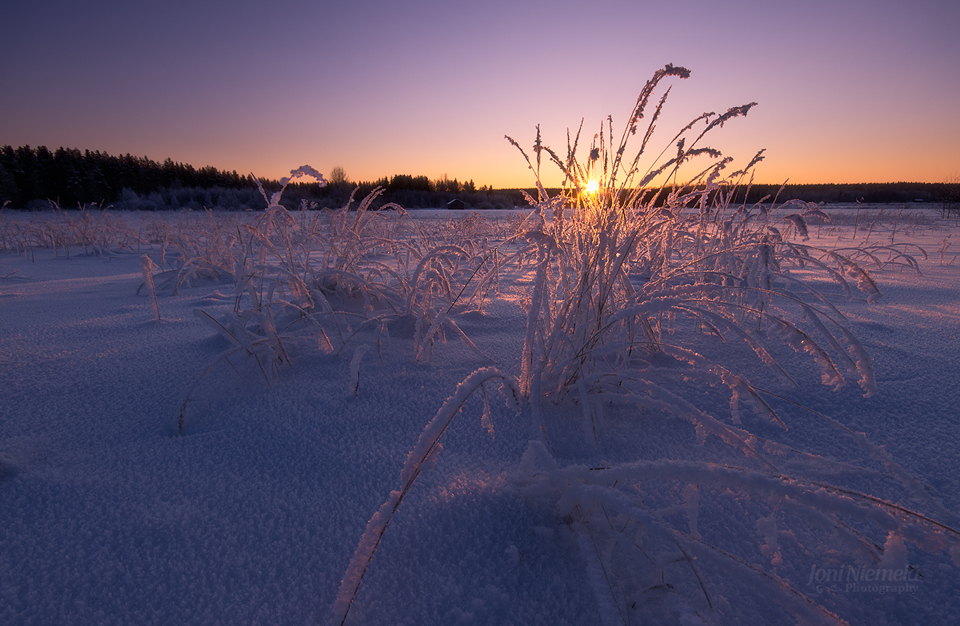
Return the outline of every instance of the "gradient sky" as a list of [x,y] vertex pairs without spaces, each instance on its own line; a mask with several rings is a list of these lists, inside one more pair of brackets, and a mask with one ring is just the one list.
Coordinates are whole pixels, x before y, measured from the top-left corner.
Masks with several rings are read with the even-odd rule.
[[567,128],[584,124],[591,135],[609,113],[619,130],[647,78],[668,62],[691,69],[691,79],[675,82],[658,147],[694,115],[755,101],[760,104],[746,117],[724,127],[709,143],[744,165],[760,147],[768,149],[757,182],[941,182],[960,174],[960,7],[958,0],[740,0],[622,1],[426,0],[280,1],[173,0],[165,2],[31,0],[1,0],[3,61],[0,65],[0,144],[79,148],[165,159],[276,178],[305,163],[326,173],[341,165],[351,180],[370,180],[399,173],[467,179],[497,187],[531,186],[534,179],[517,151],[504,140],[505,133],[529,147],[539,123],[547,144],[564,149]]

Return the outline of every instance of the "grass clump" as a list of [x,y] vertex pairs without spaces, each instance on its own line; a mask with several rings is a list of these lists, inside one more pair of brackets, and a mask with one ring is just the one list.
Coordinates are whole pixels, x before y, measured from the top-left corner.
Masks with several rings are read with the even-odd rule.
[[[181,229],[165,243],[164,260],[171,266],[168,283],[174,290],[206,280],[233,285],[233,310],[222,314],[200,309],[196,315],[232,345],[190,384],[178,418],[178,432],[185,433],[187,404],[197,385],[217,364],[245,354],[268,383],[292,358],[292,346],[314,346],[326,353],[340,354],[349,343],[370,340],[381,355],[381,342],[392,335],[411,339],[415,360],[430,360],[435,345],[451,336],[486,359],[456,322],[454,313],[481,309],[486,298],[495,291],[500,268],[507,259],[501,250],[510,240],[491,243],[489,236],[478,236],[483,227],[477,218],[466,220],[467,232],[439,224],[434,229],[414,222],[400,206],[386,205],[376,212],[369,209],[381,192],[378,188],[357,204],[352,196],[342,208],[334,211],[290,211],[279,204],[283,188],[269,197],[263,193],[268,208],[248,221],[236,217],[224,223],[210,212],[206,230]],[[351,395],[358,394],[360,358],[351,367]],[[306,165],[292,172],[290,179],[303,175],[321,176]]]
[[[902,247],[889,243],[830,250],[809,245],[808,220],[825,218],[817,206],[795,202],[772,206],[733,202],[763,157],[762,150],[742,169],[726,174],[732,160],[704,143],[710,133],[749,112],[755,103],[701,115],[674,135],[660,155],[647,159],[654,129],[671,89],[666,89],[648,116],[655,92],[666,78],[688,78],[687,69],[667,65],[645,85],[617,143],[611,117],[594,137],[584,160],[577,156],[582,130],[568,137],[565,157],[543,143],[538,127],[532,157],[510,137],[536,175],[539,193],[526,239],[536,260],[518,386],[529,401],[535,438],[520,473],[529,477],[527,493],[554,499],[559,516],[576,529],[585,560],[596,565],[596,595],[611,621],[629,623],[639,615],[650,618],[662,610],[692,612],[705,619],[714,609],[710,581],[695,563],[711,562],[722,575],[748,573],[790,600],[791,612],[801,619],[842,620],[780,575],[782,528],[814,519],[864,559],[884,559],[884,544],[909,537],[916,545],[960,557],[960,532],[911,509],[822,479],[839,465],[814,453],[788,447],[743,426],[748,414],[787,430],[782,408],[795,406],[786,397],[810,369],[834,391],[854,380],[868,398],[877,388],[871,359],[822,284],[832,283],[848,296],[875,303],[882,295],[868,268],[892,264],[918,270],[916,260]],[[603,427],[603,412],[618,414],[621,424],[655,419],[678,420],[677,432],[689,432],[700,449],[654,460],[604,461],[608,442],[631,434]],[[704,502],[736,491],[763,538],[760,562],[727,549],[724,535],[701,533],[696,520]],[[829,417],[812,411],[828,427],[848,437],[906,491],[913,504],[930,508],[941,520],[953,518],[884,451]],[[576,429],[579,419],[597,460],[586,466],[553,445]],[[563,173],[565,193],[550,199],[538,177],[544,157]],[[782,392],[752,382],[761,375],[779,382]],[[680,522],[662,513],[666,510],[686,512]]]

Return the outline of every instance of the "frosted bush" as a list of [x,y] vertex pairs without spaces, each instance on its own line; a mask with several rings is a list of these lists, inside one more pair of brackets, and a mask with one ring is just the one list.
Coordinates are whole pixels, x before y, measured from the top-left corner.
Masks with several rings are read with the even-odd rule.
[[[807,220],[825,218],[817,206],[791,202],[781,206],[735,204],[734,198],[762,157],[762,151],[742,170],[723,175],[732,160],[702,143],[707,134],[751,110],[752,104],[700,116],[674,136],[662,154],[675,155],[664,161],[643,159],[670,89],[659,99],[635,154],[627,150],[659,82],[670,76],[687,78],[687,70],[667,65],[646,84],[617,144],[611,118],[594,137],[585,163],[576,156],[581,132],[569,138],[565,158],[542,143],[538,127],[533,159],[511,138],[537,176],[539,195],[525,235],[536,263],[518,386],[530,402],[535,439],[517,476],[527,495],[553,499],[559,516],[576,529],[607,623],[630,623],[634,612],[655,620],[661,611],[696,614],[703,620],[715,608],[697,560],[716,563],[715,570],[765,581],[791,601],[791,612],[801,619],[840,620],[775,573],[783,561],[778,543],[783,524],[817,524],[861,558],[881,558],[868,536],[895,537],[898,551],[904,538],[923,549],[958,551],[958,531],[912,510],[820,479],[836,469],[836,462],[762,438],[744,427],[743,410],[787,429],[776,405],[786,405],[783,393],[752,383],[752,373],[764,369],[785,388],[797,387],[806,368],[816,371],[822,384],[837,390],[854,379],[867,397],[876,391],[876,379],[870,358],[833,302],[799,271],[814,274],[871,303],[882,295],[866,268],[894,263],[917,270],[916,260],[896,245],[863,245],[840,251],[809,246]],[[678,421],[700,447],[693,458],[605,463],[602,441],[618,435],[604,432],[601,413]],[[746,514],[755,516],[762,562],[726,549],[723,535],[703,535],[696,521],[704,500],[738,492]],[[949,514],[885,452],[828,417],[817,414],[827,427],[839,430],[904,486],[911,499],[949,520]],[[590,467],[564,460],[552,441],[570,439],[571,430],[592,436],[598,460]],[[538,178],[544,154],[564,175],[565,194],[549,199]],[[704,452],[704,443],[716,439],[741,459],[722,451]],[[710,389],[727,391],[726,411],[707,393]],[[653,600],[655,588],[671,590],[663,603]],[[717,344],[741,344],[746,350],[719,349]],[[685,512],[680,524],[664,511]],[[682,172],[692,172],[687,183],[678,184]],[[744,361],[742,354],[752,354],[756,365]]]

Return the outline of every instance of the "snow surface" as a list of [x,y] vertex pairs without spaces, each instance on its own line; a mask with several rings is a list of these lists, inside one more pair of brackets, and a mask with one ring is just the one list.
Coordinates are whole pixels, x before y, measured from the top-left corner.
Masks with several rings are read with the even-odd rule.
[[[159,296],[160,323],[141,284],[140,253],[120,252],[87,257],[74,249],[69,259],[36,249],[33,260],[7,253],[0,260],[0,624],[327,624],[342,577],[369,519],[397,488],[406,457],[442,404],[471,372],[490,364],[453,338],[435,348],[432,361],[416,362],[400,328],[377,350],[360,354],[357,394],[352,394],[351,349],[338,357],[302,349],[269,385],[257,372],[218,366],[198,384],[188,405],[186,436],[176,435],[177,413],[189,384],[229,345],[195,317],[192,310],[230,311],[229,286],[209,284]],[[517,414],[491,393],[493,438],[481,422],[482,401],[475,393],[447,431],[432,471],[425,471],[393,518],[356,598],[349,624],[620,624],[590,548],[550,502],[517,488],[514,476],[530,440],[529,409]],[[880,303],[837,301],[874,361],[879,392],[868,399],[852,384],[836,393],[818,384],[815,373],[792,398],[868,436],[941,500],[955,528],[960,514],[960,264],[948,250],[942,261],[936,250],[956,229],[931,214],[920,227],[900,225],[895,240],[918,242],[930,252],[920,275],[898,270],[873,272],[884,294]],[[906,559],[922,576],[913,591],[893,592],[820,591],[806,584],[815,569],[843,557],[802,551],[812,527],[780,528],[781,564],[772,566],[762,547],[777,530],[742,514],[743,496],[718,488],[710,498],[686,491],[692,533],[723,538],[724,545],[757,553],[757,562],[853,624],[960,624],[960,569],[946,554],[924,552],[907,542]],[[666,603],[644,615],[665,623],[796,623],[755,572],[719,562],[701,564],[715,610],[691,614]],[[597,433],[602,452],[572,437],[555,441],[559,452],[572,462],[670,458],[694,436],[686,424],[638,419],[635,439]],[[503,287],[506,295],[481,314],[463,315],[457,323],[502,370],[517,374],[526,319],[520,302],[530,278]],[[810,412],[778,405],[791,430],[751,423],[751,431],[839,461],[860,461],[852,439]],[[853,479],[861,490],[896,502],[907,498],[898,483],[875,474]],[[849,218],[840,226],[811,227],[812,244],[845,244],[853,237]],[[891,237],[890,223],[869,233],[875,240]],[[605,417],[611,427],[629,418],[614,413]]]

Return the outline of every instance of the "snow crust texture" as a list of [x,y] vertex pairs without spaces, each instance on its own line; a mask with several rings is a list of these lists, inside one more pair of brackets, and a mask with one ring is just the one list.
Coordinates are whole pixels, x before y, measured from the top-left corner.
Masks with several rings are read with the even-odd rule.
[[[960,386],[960,274],[949,253],[920,261],[921,274],[901,268],[870,271],[882,298],[847,298],[837,283],[814,277],[813,284],[831,297],[851,334],[843,349],[870,359],[848,364],[851,383],[838,387],[821,368],[791,368],[811,355],[805,344],[777,356],[798,383],[791,387],[766,368],[748,342],[708,342],[697,358],[740,361],[753,383],[783,397],[766,396],[786,430],[732,377],[703,387],[702,398],[668,382],[656,393],[636,382],[631,391],[650,400],[633,406],[594,392],[604,384],[599,374],[534,409],[520,396],[540,336],[530,330],[530,301],[548,299],[538,288],[538,256],[532,252],[518,272],[502,271],[483,304],[445,310],[443,284],[456,288],[464,243],[450,241],[434,260],[405,268],[411,291],[381,296],[400,305],[398,315],[369,323],[345,317],[310,344],[284,340],[282,354],[266,338],[283,336],[284,319],[238,317],[234,278],[198,271],[174,290],[159,246],[89,255],[45,249],[0,253],[0,624],[329,624],[344,577],[356,576],[357,555],[374,549],[362,542],[407,485],[353,601],[348,624],[484,624],[759,623],[944,624],[960,622],[960,553],[945,532],[887,506],[893,504],[955,529],[960,517]],[[349,289],[350,272],[325,273],[314,296],[316,310],[365,311],[364,292]],[[895,236],[934,251],[948,239],[950,224],[933,221]],[[851,243],[851,227],[806,225],[811,243],[835,249]],[[703,409],[703,417],[681,420],[659,410],[670,394]],[[439,211],[411,216],[425,230],[443,231],[450,219]],[[759,462],[740,472],[749,447],[779,460],[776,472]],[[492,212],[481,219],[516,224],[526,213]],[[666,370],[691,356],[678,353],[653,364]],[[879,504],[848,497],[841,489],[875,496]],[[337,332],[357,334],[341,351]],[[739,388],[739,402],[714,391]],[[849,527],[837,527],[830,515],[848,516]],[[645,315],[669,302],[643,303]],[[220,329],[194,315],[205,311]]]

